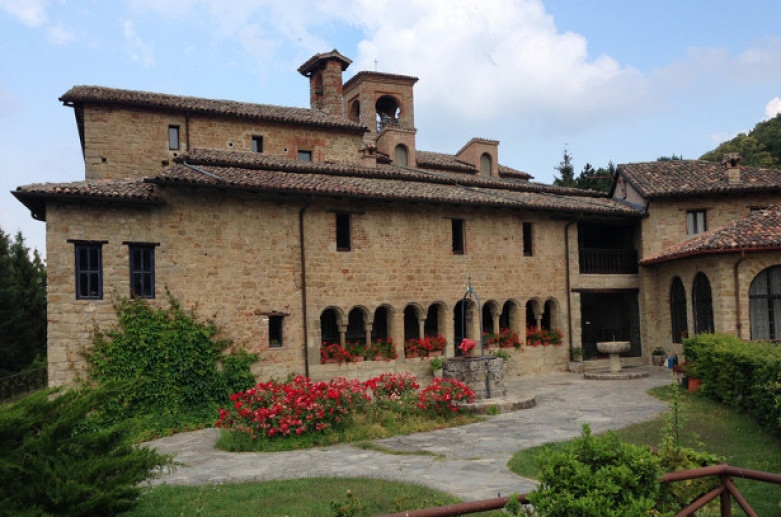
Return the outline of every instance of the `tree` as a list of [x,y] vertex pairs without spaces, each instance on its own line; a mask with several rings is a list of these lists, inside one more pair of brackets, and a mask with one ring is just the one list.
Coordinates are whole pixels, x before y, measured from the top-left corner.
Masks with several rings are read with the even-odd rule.
[[682,155],[677,155],[673,153],[671,156],[661,156],[657,158],[657,161],[663,162],[666,161],[674,161],[683,160],[683,159]]
[[605,193],[609,192],[612,185],[613,178],[615,174],[615,166],[611,160],[606,168],[601,167],[595,170],[588,162],[584,167],[580,174],[575,180],[576,188],[592,190]]
[[559,165],[555,169],[559,171],[561,177],[554,179],[554,185],[566,187],[576,187],[576,182],[574,176],[574,167],[572,164],[572,157],[565,146],[563,153],[563,158]]
[[0,228],[0,373],[16,372],[25,368],[37,358],[43,358],[46,353],[46,272],[37,250],[33,252],[31,260],[29,248],[25,244],[21,232],[17,233],[13,242],[7,234]]
[[719,162],[726,153],[739,153],[742,159],[741,164],[758,167],[769,168],[781,168],[781,113],[771,119],[759,123],[748,134],[744,133],[739,134],[731,140],[721,143],[717,148],[702,155],[699,159]]

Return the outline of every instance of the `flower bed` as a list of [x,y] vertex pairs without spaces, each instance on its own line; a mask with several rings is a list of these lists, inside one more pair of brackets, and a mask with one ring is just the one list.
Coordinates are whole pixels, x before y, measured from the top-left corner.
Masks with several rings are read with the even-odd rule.
[[560,330],[556,329],[549,330],[544,328],[539,329],[535,326],[528,326],[526,334],[526,345],[534,347],[541,346],[547,346],[552,345],[557,346],[562,343],[563,334]]
[[440,335],[435,336],[426,336],[423,338],[415,338],[407,340],[404,345],[405,357],[427,357],[431,355],[441,354],[444,350],[446,343],[445,339]]
[[385,409],[389,407],[409,413],[417,411],[442,416],[449,416],[460,411],[459,402],[473,402],[474,394],[468,386],[455,380],[436,378],[432,385],[419,392],[418,380],[411,374],[389,374],[362,382],[340,378],[325,382],[315,382],[305,377],[299,376],[287,383],[261,383],[251,389],[231,395],[230,400],[232,404],[219,410],[219,417],[216,426],[230,432],[242,433],[254,440],[295,436],[307,433],[322,433],[345,424],[355,412],[371,410],[374,406]]
[[494,347],[507,348],[511,347],[520,348],[521,342],[517,332],[512,332],[508,329],[500,329],[499,334],[483,332],[483,341],[486,346]]
[[337,344],[330,344],[323,342],[321,349],[321,364],[332,363],[338,363],[338,364],[359,362],[365,359],[369,360],[380,361],[382,360],[389,361],[397,358],[394,344],[390,338],[386,340],[379,339],[374,341],[369,346],[354,342],[347,342],[344,348]]

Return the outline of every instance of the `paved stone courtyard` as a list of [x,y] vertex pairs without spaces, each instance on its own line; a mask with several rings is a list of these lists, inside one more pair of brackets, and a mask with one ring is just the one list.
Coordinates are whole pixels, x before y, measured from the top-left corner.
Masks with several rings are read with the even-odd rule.
[[669,370],[661,367],[650,367],[650,377],[620,381],[587,380],[580,374],[560,372],[505,379],[509,395],[535,395],[537,404],[534,408],[488,417],[485,421],[461,427],[378,440],[382,446],[402,451],[425,451],[442,456],[419,455],[405,456],[362,450],[346,445],[298,451],[270,453],[229,453],[214,449],[219,430],[214,428],[179,434],[154,441],[150,444],[160,452],[173,454],[182,465],[153,483],[196,484],[315,477],[365,477],[415,482],[450,493],[465,500],[475,500],[534,490],[533,481],[514,475],[505,466],[515,451],[553,441],[565,440],[580,435],[582,423],[589,423],[596,433],[648,420],[666,410],[667,404],[645,394],[649,388],[672,382]]

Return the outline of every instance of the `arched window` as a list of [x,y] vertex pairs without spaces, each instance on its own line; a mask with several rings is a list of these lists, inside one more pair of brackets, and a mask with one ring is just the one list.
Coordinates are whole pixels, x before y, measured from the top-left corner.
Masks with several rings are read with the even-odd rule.
[[348,117],[350,121],[356,122],[360,122],[360,104],[358,100],[354,100],[350,105],[348,112]]
[[686,297],[685,291],[683,283],[679,277],[675,277],[672,282],[670,293],[670,313],[672,333],[672,341],[675,343],[682,343],[683,338],[687,335],[688,331]]
[[755,277],[750,286],[749,292],[751,335],[751,339],[778,339],[781,335],[781,266],[773,266],[762,271]]
[[395,149],[395,157],[394,164],[402,166],[409,166],[408,160],[409,162],[408,155],[408,150],[406,146],[402,144],[398,144]]
[[379,339],[386,340],[391,336],[390,327],[392,323],[391,310],[388,306],[381,306],[376,309],[374,316],[372,328],[372,339],[374,340]]
[[426,320],[424,326],[424,331],[425,335],[434,337],[441,334],[443,330],[439,330],[443,327],[440,320],[444,318],[444,310],[440,303],[434,303],[428,307]]
[[559,326],[558,317],[558,305],[555,299],[550,299],[545,302],[543,314],[542,319],[542,328],[549,330],[555,329]]
[[405,342],[410,339],[415,339],[420,338],[419,313],[418,308],[414,305],[407,305],[404,310],[404,338]]
[[694,321],[695,325],[695,333],[714,333],[714,325],[711,288],[710,283],[707,277],[704,273],[700,272],[695,276],[692,295],[693,297]]
[[492,171],[492,159],[489,153],[483,153],[480,158],[480,170],[481,174],[485,174],[490,175]]
[[352,309],[348,315],[348,325],[346,333],[346,341],[351,343],[366,344],[366,315],[362,309],[356,307]]

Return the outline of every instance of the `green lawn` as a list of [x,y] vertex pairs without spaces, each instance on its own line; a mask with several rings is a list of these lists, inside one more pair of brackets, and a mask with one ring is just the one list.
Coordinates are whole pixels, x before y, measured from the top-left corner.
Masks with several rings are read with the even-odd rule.
[[[781,472],[781,441],[763,430],[747,415],[725,407],[700,395],[682,392],[681,413],[684,419],[682,441],[685,446],[723,456],[731,466],[777,473]],[[756,481],[736,479],[736,486],[759,515],[773,516],[781,513],[781,486]],[[616,432],[621,440],[639,445],[659,446],[661,437],[661,430],[665,420],[663,415],[655,420],[623,428]],[[545,446],[520,451],[513,456],[508,465],[513,472],[528,478],[537,479],[539,475],[534,459]],[[650,394],[663,400],[670,400],[673,386],[665,386],[649,390]],[[739,510],[735,515],[743,515]],[[550,444],[554,447],[561,444]]]
[[139,505],[133,510],[121,515],[129,517],[231,516],[278,516],[301,517],[312,516],[325,517],[337,515],[330,506],[331,501],[347,502],[347,490],[351,491],[354,500],[361,509],[355,516],[375,515],[456,503],[460,501],[445,493],[424,487],[405,483],[356,478],[333,479],[328,477],[304,479],[186,487],[164,485],[153,488],[141,497]]

